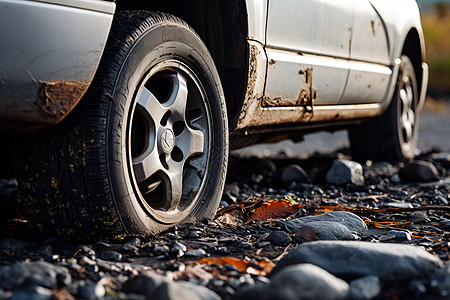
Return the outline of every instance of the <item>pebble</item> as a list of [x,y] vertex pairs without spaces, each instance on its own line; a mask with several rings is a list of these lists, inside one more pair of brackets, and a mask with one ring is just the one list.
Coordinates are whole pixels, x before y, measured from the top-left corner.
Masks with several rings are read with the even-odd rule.
[[10,298],[7,299],[12,300],[22,300],[26,299],[41,300],[49,300],[54,299],[53,295],[51,290],[37,285],[32,285],[21,289],[15,290]]
[[393,230],[391,230],[386,233],[389,235],[394,236],[396,240],[401,241],[409,241],[413,238],[411,238],[411,234],[409,232],[403,231]]
[[246,249],[252,249],[253,247],[253,245],[249,242],[241,241],[243,242],[239,242],[236,246],[239,248]]
[[106,251],[102,253],[100,257],[101,259],[106,260],[120,261],[122,258],[122,254],[116,251]]
[[31,285],[36,285],[51,289],[55,289],[58,286],[68,286],[71,282],[71,277],[69,271],[66,267],[54,265],[43,261],[37,261],[33,262],[23,262],[8,266],[0,266],[0,288],[6,290],[11,290],[24,284]]
[[324,270],[311,264],[298,264],[287,267],[273,276],[269,284],[259,284],[253,287],[249,287],[239,291],[236,299],[259,300],[279,299],[290,300],[303,299],[307,300],[324,299],[347,299],[349,291],[349,285],[344,281],[336,277]]
[[87,284],[81,285],[78,288],[78,293],[79,297],[85,300],[93,300],[98,299],[104,297],[106,292],[104,286],[98,283],[94,284],[88,283]]
[[277,170],[273,179],[274,183],[279,186],[283,187],[287,187],[288,186],[292,183],[307,183],[309,180],[308,175],[299,165],[295,164],[291,164],[281,169]]
[[340,159],[334,161],[331,167],[326,174],[326,181],[331,184],[340,185],[350,183],[354,184],[358,186],[363,186],[364,184],[363,168],[359,163],[352,161]]
[[289,253],[282,259],[278,263],[271,273],[271,277],[288,265],[303,263],[312,263],[343,279],[352,279],[369,275],[373,275],[378,276],[384,283],[391,283],[418,278],[427,277],[443,266],[440,259],[424,250],[423,248],[409,245],[386,243],[377,243],[350,241],[317,241],[300,245]]
[[268,239],[272,245],[277,246],[286,246],[292,242],[292,238],[286,232],[277,230],[275,230],[271,232],[268,238]]
[[399,170],[398,174],[402,182],[427,182],[436,181],[438,178],[438,172],[435,166],[431,162],[423,161],[416,160],[414,161],[410,161],[406,163],[404,167]]
[[429,284],[432,290],[437,294],[442,297],[450,297],[450,264],[448,263],[447,263],[444,268],[443,268],[439,270],[434,274],[432,276]]
[[335,211],[319,215],[314,215],[302,217],[296,219],[279,221],[278,223],[286,228],[289,232],[294,233],[296,238],[299,242],[319,240],[357,240],[361,238],[356,234],[362,234],[367,231],[367,226],[363,220],[358,216],[352,213],[343,211]]
[[354,280],[350,282],[349,298],[352,300],[369,300],[374,298],[378,296],[381,292],[382,284],[380,278],[376,276],[370,275],[368,276],[362,277]]
[[[178,281],[177,283],[182,287],[185,289],[190,291],[197,295],[201,300],[221,300],[221,297],[216,293],[202,285],[199,285],[195,284],[185,281]],[[186,299],[188,298],[183,298]]]
[[194,250],[190,250],[185,252],[184,254],[186,257],[195,258],[200,258],[206,256],[207,256],[207,254],[205,250],[201,249],[198,249]]
[[261,241],[263,242],[258,242],[256,245],[257,248],[263,248],[271,245],[271,242],[265,241]]
[[194,300],[203,300],[200,297],[190,290],[186,289],[182,285],[171,282],[163,282],[161,285],[157,286],[151,294],[147,294],[147,299],[175,300],[185,299]]
[[152,294],[155,289],[164,282],[168,281],[166,278],[152,271],[144,271],[137,276],[129,280],[128,285],[130,291],[136,293],[141,294],[148,295]]
[[27,251],[32,248],[36,246],[34,243],[28,242],[17,238],[9,237],[10,238],[5,238],[0,240],[0,249],[4,250],[10,253],[23,252]]

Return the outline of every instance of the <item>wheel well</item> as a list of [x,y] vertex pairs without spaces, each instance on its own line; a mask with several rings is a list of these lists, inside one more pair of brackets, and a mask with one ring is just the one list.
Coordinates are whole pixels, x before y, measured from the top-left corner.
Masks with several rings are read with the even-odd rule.
[[220,76],[224,91],[226,100],[229,119],[229,125],[230,131],[234,129],[237,116],[242,104],[246,89],[248,57],[248,44],[245,39],[248,35],[247,15],[245,1],[241,0],[222,1],[218,0],[190,0],[192,1],[178,0],[156,1],[145,2],[138,0],[130,0],[126,1],[117,1],[117,11],[132,10],[141,10],[158,11],[172,14],[180,18],[189,24],[197,32],[204,42],[212,56]]
[[410,59],[414,67],[416,77],[418,82],[419,94],[420,94],[422,86],[421,85],[423,73],[422,75],[422,56],[420,40],[418,32],[414,27],[409,32],[405,40],[404,45],[401,53],[407,55]]

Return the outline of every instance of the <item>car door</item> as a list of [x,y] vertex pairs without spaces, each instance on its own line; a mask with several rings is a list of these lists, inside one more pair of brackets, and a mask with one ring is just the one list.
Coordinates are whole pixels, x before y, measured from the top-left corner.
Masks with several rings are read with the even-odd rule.
[[347,86],[341,104],[348,104],[376,103],[382,101],[385,95],[392,72],[390,68],[390,46],[388,32],[387,28],[392,24],[386,24],[379,13],[369,0],[357,0],[354,4],[354,22],[351,43],[349,68],[350,69]]
[[348,60],[350,56],[350,43],[353,9],[353,0],[269,0],[266,43],[266,50],[268,58],[268,63],[264,105],[270,106],[285,106],[302,105],[300,99],[304,90],[309,90],[312,97],[316,96],[315,105],[326,105],[339,103],[344,91],[348,73]]

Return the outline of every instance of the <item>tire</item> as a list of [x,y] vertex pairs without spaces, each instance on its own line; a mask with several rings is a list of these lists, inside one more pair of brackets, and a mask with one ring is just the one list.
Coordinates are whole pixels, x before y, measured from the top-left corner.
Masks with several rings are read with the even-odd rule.
[[115,17],[101,63],[92,84],[80,103],[69,116],[54,128],[29,136],[20,137],[16,143],[16,171],[27,218],[38,231],[48,236],[59,236],[67,239],[92,240],[103,238],[120,238],[127,236],[156,234],[178,224],[203,220],[214,216],[221,198],[226,174],[228,155],[228,128],[225,101],[219,77],[208,50],[196,33],[184,22],[171,15],[143,11],[118,13]]
[[419,111],[417,110],[419,98],[418,91],[418,86],[413,66],[408,56],[402,55],[396,87],[393,98],[388,108],[382,116],[371,120],[356,127],[349,128],[349,137],[352,151],[354,158],[361,160],[369,159],[382,160],[399,160],[412,159],[416,151],[418,139],[419,117]]

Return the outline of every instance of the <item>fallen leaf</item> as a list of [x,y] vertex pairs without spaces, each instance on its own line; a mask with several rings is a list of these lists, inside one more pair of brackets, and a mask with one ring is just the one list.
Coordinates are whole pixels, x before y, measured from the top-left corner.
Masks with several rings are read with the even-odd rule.
[[271,272],[275,265],[274,263],[268,260],[262,260],[258,262],[254,261],[249,261],[232,257],[207,257],[209,258],[204,258],[198,261],[198,263],[203,264],[229,265],[236,267],[239,272],[243,273],[247,273],[253,275],[260,275],[265,276]]
[[253,207],[253,211],[249,212],[248,217],[246,221],[250,222],[254,220],[259,221],[265,221],[273,219],[285,218],[297,212],[300,208],[298,204],[293,204],[289,201],[285,199],[274,199],[276,200],[271,200],[263,202],[258,205]]

